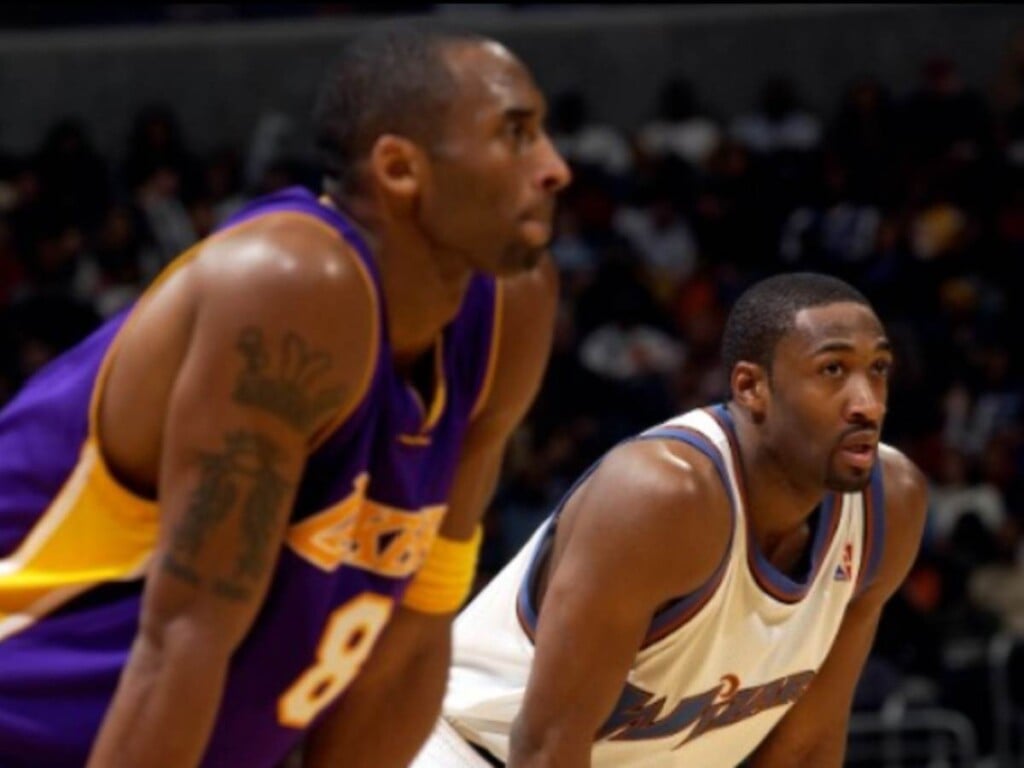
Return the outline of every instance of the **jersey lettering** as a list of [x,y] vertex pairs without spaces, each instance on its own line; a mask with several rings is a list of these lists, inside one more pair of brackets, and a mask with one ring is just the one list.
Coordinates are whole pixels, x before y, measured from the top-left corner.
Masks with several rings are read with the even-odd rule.
[[288,534],[288,545],[298,554],[314,566],[328,572],[346,564],[392,578],[405,578],[416,572],[426,555],[447,509],[447,505],[430,505],[417,510],[406,510],[381,504],[365,497],[370,475],[364,472],[354,480],[352,492],[338,503],[292,526]]
[[709,731],[735,724],[771,708],[792,705],[807,689],[817,673],[809,670],[747,688],[740,688],[740,680],[734,675],[725,675],[717,686],[697,695],[683,699],[670,711],[664,714],[665,697],[654,700],[653,694],[631,684],[627,684],[611,716],[599,732],[597,737],[618,741],[628,741],[657,739],[680,733],[692,726],[692,730],[674,748],[678,748]]

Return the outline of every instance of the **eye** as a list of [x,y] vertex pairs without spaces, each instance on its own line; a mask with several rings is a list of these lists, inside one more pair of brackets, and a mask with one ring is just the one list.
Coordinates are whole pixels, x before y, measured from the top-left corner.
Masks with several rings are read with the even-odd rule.
[[528,124],[523,120],[511,120],[506,125],[506,133],[514,146],[518,148],[525,146],[531,142],[534,136],[534,132]]
[[819,370],[822,375],[829,378],[838,378],[845,374],[845,366],[840,362],[836,361],[832,361],[823,364]]
[[884,378],[888,378],[892,369],[892,362],[889,360],[877,360],[872,366],[872,371],[877,375]]

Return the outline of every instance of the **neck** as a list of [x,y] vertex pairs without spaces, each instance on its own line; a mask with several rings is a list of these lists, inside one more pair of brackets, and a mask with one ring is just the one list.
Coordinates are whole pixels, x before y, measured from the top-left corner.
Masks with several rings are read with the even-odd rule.
[[734,421],[741,463],[739,470],[746,490],[748,522],[762,552],[769,553],[782,541],[800,531],[824,497],[824,490],[819,486],[812,488],[803,487],[792,478],[792,471],[763,445],[757,426],[744,410],[731,403],[728,407]]
[[400,367],[410,364],[433,345],[439,333],[457,315],[472,275],[471,270],[446,258],[429,244],[406,219],[397,217],[376,201],[360,197],[348,197],[342,203],[327,197],[326,202],[344,212],[371,247],[372,255],[379,272],[387,319],[389,341],[396,364]]

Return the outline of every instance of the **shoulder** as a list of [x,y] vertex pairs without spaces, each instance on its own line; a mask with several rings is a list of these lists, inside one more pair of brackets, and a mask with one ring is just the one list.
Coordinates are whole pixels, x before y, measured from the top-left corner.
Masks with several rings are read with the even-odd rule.
[[636,500],[643,499],[654,508],[692,514],[696,505],[713,501],[726,512],[727,496],[711,460],[703,453],[691,446],[669,438],[639,438],[622,443],[610,451],[595,472],[593,484],[607,491],[621,490]]
[[360,258],[340,235],[311,217],[288,214],[271,214],[206,241],[190,267],[189,277],[195,315],[190,347],[207,349],[214,355],[225,355],[234,361],[240,354],[257,370],[278,370],[283,379],[317,392],[324,387],[341,394],[329,414],[347,413],[362,396],[373,372],[379,348],[381,330],[376,288]]
[[885,600],[899,587],[916,558],[927,514],[928,496],[928,483],[920,469],[900,451],[890,446],[883,444],[878,447],[883,477],[885,518],[884,548],[877,578],[866,594],[874,593],[879,600]]
[[663,575],[666,598],[693,591],[706,581],[720,564],[730,543],[734,519],[728,495],[711,460],[692,446],[670,439],[641,439],[623,443],[610,452],[566,507],[572,526],[588,538],[598,537],[633,555],[636,567],[649,568]]
[[261,298],[276,296],[287,298],[298,291],[306,301],[322,300],[339,304],[339,291],[346,302],[355,301],[358,309],[367,309],[375,299],[376,289],[355,248],[335,231],[312,217],[284,212],[265,216],[208,239],[195,260],[195,279],[202,294],[224,298],[222,294],[242,295],[256,290]]
[[913,506],[919,506],[926,503],[928,483],[923,473],[906,455],[892,446],[882,443],[879,447],[879,457],[882,467],[886,501],[887,505],[893,504]]
[[882,443],[879,447],[879,458],[881,462],[883,477],[884,498],[887,523],[887,534],[896,534],[919,535],[926,516],[928,500],[928,483],[922,472],[912,461],[896,448]]

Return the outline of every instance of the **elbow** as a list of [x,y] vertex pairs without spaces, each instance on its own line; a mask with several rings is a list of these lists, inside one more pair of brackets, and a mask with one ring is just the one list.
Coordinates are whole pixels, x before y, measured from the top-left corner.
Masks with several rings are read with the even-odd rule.
[[518,768],[584,768],[590,765],[591,742],[586,739],[574,738],[562,729],[550,727],[537,727],[529,725],[520,715],[513,722],[510,734],[510,757],[508,766]]
[[161,611],[144,609],[140,618],[139,626],[132,649],[133,664],[137,672],[158,676],[165,667],[173,669],[182,665],[195,665],[209,668],[226,667],[240,640],[234,632],[225,632],[218,622],[206,621],[203,616],[187,612],[166,613]]

